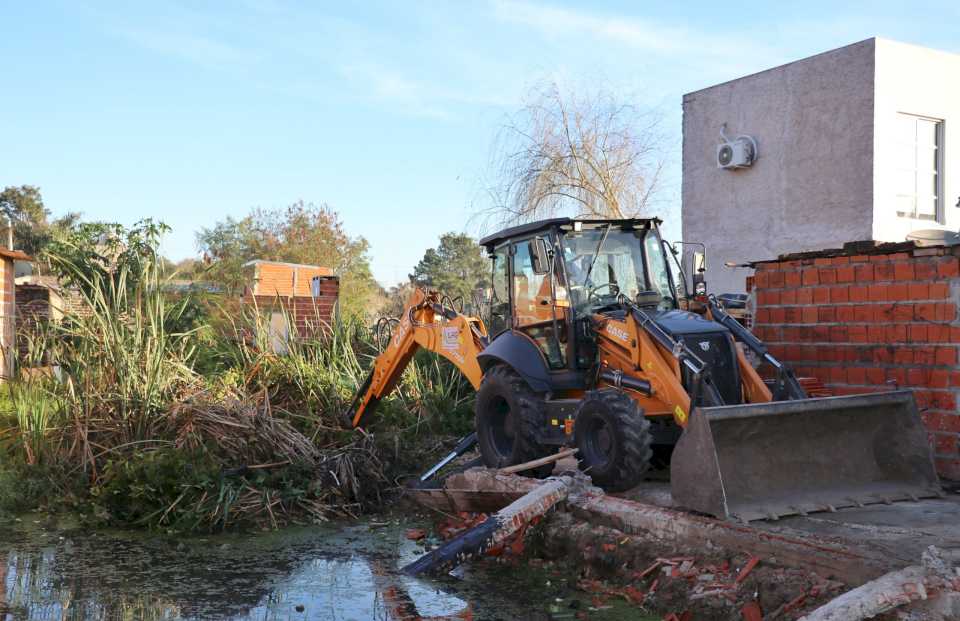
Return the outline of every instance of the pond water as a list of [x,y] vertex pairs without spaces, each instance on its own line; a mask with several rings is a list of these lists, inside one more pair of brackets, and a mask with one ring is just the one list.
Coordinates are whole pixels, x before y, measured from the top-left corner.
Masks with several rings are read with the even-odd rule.
[[398,521],[372,521],[324,526],[289,528],[272,533],[203,537],[161,536],[150,533],[85,529],[48,516],[23,515],[0,522],[0,619],[243,619],[272,620],[326,619],[341,621],[443,619],[645,619],[639,610],[614,602],[610,609],[591,610],[589,597],[570,588],[565,578],[539,568],[503,566],[487,562],[468,566],[459,578],[416,579],[398,575],[395,569],[423,554],[423,547],[406,538]]

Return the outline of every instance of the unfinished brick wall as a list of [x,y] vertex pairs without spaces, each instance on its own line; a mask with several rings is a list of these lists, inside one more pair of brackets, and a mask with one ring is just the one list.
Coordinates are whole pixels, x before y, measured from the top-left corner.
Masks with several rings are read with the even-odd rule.
[[331,325],[334,310],[339,294],[339,280],[335,277],[325,277],[320,280],[320,297],[301,296],[253,295],[249,289],[244,293],[243,302],[249,304],[255,303],[260,310],[265,313],[286,312],[289,316],[291,325],[300,337],[309,337]]
[[[791,257],[757,264],[753,282],[755,308],[754,333],[768,344],[773,354],[790,364],[800,375],[815,376],[837,395],[885,391],[898,387],[913,389],[920,412],[930,433],[940,475],[960,481],[960,412],[957,398],[960,387],[958,300],[960,289],[960,247],[914,248],[909,244],[888,244],[871,249],[868,254],[826,250],[821,256]],[[852,244],[857,247],[863,252],[864,244]]]

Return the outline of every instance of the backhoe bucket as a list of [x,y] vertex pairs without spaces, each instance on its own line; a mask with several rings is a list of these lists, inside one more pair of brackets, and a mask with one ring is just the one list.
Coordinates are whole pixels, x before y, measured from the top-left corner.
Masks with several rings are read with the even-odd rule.
[[833,397],[695,409],[671,459],[671,484],[674,505],[721,517],[747,521],[866,505],[942,495],[925,429],[910,390],[865,395]]

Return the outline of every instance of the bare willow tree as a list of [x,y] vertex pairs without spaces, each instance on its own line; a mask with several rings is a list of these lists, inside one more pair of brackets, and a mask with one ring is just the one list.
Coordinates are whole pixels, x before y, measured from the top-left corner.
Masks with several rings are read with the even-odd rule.
[[493,204],[481,212],[487,221],[495,219],[497,224],[512,224],[560,215],[583,217],[624,218],[648,214],[655,194],[663,165],[662,152],[663,139],[658,130],[659,115],[619,101],[610,91],[600,91],[586,96],[564,91],[554,82],[531,89],[522,110],[502,127],[495,143],[491,167],[492,182],[487,189]]

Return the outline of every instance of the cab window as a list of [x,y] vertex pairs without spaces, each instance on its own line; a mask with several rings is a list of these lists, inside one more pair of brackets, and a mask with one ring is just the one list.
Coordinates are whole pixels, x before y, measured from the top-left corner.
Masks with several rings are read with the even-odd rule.
[[676,308],[674,293],[671,288],[668,268],[660,238],[654,231],[647,231],[644,242],[649,273],[649,289],[655,291],[660,295],[661,299],[658,305],[658,309],[667,310]]
[[[562,368],[565,363],[564,353],[555,330],[555,313],[550,274],[536,274],[529,240],[514,243],[513,275],[514,325],[519,330],[530,336],[538,345],[543,352],[551,368]],[[562,331],[564,324],[561,320],[556,323]]]
[[494,250],[492,257],[493,264],[491,301],[490,306],[490,334],[495,335],[508,328],[509,302],[508,273],[509,245],[506,244]]

